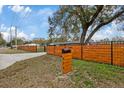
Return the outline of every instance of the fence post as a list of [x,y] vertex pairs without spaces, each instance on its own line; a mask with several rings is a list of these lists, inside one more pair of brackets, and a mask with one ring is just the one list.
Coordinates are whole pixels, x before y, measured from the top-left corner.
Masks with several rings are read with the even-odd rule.
[[38,52],[38,46],[36,44],[36,52]]
[[55,54],[55,44],[54,46],[54,56]]
[[46,52],[46,48],[44,44],[44,52]]
[[111,41],[111,65],[113,65],[113,41]]
[[82,43],[80,44],[81,48],[81,60],[82,58]]
[[81,43],[81,58],[83,61],[83,45],[85,45]]

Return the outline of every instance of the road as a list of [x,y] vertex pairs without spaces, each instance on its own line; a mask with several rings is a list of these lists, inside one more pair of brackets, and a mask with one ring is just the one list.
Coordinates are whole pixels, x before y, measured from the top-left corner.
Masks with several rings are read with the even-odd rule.
[[44,52],[40,53],[27,53],[13,54],[0,54],[0,70],[4,69],[13,64],[19,61],[31,58],[41,56],[47,54]]

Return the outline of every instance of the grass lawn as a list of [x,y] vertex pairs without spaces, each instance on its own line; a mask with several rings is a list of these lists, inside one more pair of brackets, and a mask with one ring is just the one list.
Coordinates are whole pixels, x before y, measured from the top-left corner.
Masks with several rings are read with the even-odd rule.
[[20,50],[8,48],[0,48],[0,54],[9,54],[22,53],[27,53],[27,51]]
[[73,70],[72,72],[65,75],[62,74],[60,68],[61,58],[60,58],[56,56],[49,55],[45,55],[43,56],[34,58],[18,62],[11,66],[6,69],[0,71],[0,87],[63,87],[74,87],[72,88],[79,87],[86,87],[84,88],[91,87],[124,87],[124,68],[122,67],[113,66],[105,64],[94,63],[92,62],[88,62],[80,60],[73,60]]

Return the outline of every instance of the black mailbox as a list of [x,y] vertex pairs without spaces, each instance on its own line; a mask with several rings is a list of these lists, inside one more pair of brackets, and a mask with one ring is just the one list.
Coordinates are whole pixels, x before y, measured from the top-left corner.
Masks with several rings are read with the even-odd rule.
[[63,48],[62,50],[62,54],[65,53],[71,53],[71,50],[68,48]]

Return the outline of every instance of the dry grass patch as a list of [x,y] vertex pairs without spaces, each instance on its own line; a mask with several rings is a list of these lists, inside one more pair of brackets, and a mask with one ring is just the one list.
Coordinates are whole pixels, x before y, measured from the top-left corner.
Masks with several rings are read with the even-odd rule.
[[49,55],[45,55],[45,56],[38,57],[30,59],[20,62],[18,62],[4,70],[1,70],[0,73],[0,87],[72,87],[71,84],[71,82],[67,79],[64,78],[64,76],[62,76],[60,69],[60,65],[57,61],[58,57],[54,57]]
[[19,50],[15,49],[7,48],[0,48],[0,54],[10,54],[23,53],[27,53],[28,51]]

